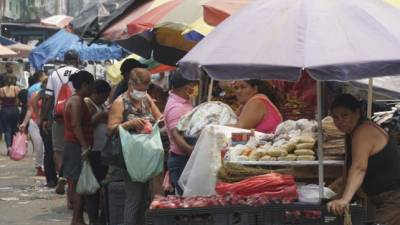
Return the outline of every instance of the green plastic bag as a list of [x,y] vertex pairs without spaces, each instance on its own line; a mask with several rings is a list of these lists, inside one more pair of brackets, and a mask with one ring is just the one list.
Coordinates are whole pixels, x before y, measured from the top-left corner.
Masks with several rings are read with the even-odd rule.
[[119,126],[119,134],[121,142],[123,154],[126,166],[127,171],[132,181],[137,182],[146,182],[163,171],[164,156],[164,152],[160,134],[158,126],[158,122],[153,126],[153,130],[151,134],[137,134],[131,133],[123,128],[122,126]]
[[91,195],[96,193],[100,188],[100,186],[94,174],[88,161],[86,159],[83,163],[82,169],[79,177],[76,189],[76,192],[83,195]]

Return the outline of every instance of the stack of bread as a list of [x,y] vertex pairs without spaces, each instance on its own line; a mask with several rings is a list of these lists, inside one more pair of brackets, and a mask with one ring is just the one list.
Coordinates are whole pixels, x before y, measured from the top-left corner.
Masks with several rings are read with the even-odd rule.
[[345,156],[345,137],[344,133],[340,132],[335,126],[332,117],[328,116],[329,117],[324,118],[322,122],[323,129],[324,133],[324,141],[323,145],[324,155],[324,160],[344,160]]
[[298,137],[295,137],[284,143],[278,141],[273,144],[268,142],[258,146],[252,146],[240,145],[230,148],[227,154],[226,159],[228,161],[311,161],[316,159],[315,146],[316,140],[311,136],[302,136]]
[[309,161],[316,160],[315,143],[316,145],[315,133],[317,125],[316,121],[304,119],[296,121],[288,120],[280,124],[277,129],[273,140],[268,142],[258,143],[250,140],[246,145],[238,145],[230,148],[225,159],[227,161]]

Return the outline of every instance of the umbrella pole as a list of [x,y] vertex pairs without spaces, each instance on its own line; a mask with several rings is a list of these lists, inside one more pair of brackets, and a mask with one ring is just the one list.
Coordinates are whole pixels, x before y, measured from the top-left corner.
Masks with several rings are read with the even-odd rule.
[[212,95],[214,80],[215,79],[211,78],[210,83],[208,89],[208,93],[207,102],[208,102],[212,100]]
[[323,139],[322,118],[322,92],[321,81],[317,81],[317,112],[318,132],[318,177],[319,191],[319,195],[320,199],[323,199],[324,195],[324,177],[323,152]]
[[368,87],[368,100],[367,111],[367,115],[368,119],[371,119],[372,115],[372,110],[373,94],[373,78],[369,78]]

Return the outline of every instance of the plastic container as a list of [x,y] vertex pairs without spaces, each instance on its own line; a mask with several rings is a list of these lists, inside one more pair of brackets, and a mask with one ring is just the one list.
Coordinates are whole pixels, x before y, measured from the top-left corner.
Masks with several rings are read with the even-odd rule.
[[[257,225],[344,225],[344,217],[338,217],[328,213],[325,205],[307,204],[295,203],[297,204],[283,205],[270,205],[266,206],[261,210],[261,214],[257,218]],[[366,210],[359,206],[352,206],[350,210],[353,225],[364,225],[366,221]]]
[[126,194],[125,193],[124,182],[112,182],[107,185],[103,190],[103,191],[105,195],[105,212],[107,220],[107,225],[124,225],[124,210],[125,198]]
[[253,207],[235,207],[221,207],[199,208],[175,209],[158,209],[147,212],[147,225],[256,225],[256,216],[257,214]]

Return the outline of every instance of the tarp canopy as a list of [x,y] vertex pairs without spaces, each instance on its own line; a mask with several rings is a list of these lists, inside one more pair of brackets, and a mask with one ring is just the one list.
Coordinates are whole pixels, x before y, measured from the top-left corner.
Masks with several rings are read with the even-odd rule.
[[[377,77],[373,79],[373,86],[374,94],[383,95],[389,98],[398,99],[400,99],[400,76],[386,76],[382,77]],[[352,81],[351,84],[356,87],[367,90],[368,89],[369,79],[364,79],[360,80]]]
[[212,77],[223,80],[230,79],[261,79],[298,80],[302,71],[306,70],[315,80],[337,80],[346,81],[378,76],[393,75],[400,74],[400,10],[383,1],[369,0],[268,0],[258,0],[252,2],[224,21],[189,52],[179,63],[186,76],[193,79],[198,79],[201,74],[200,67]]
[[118,46],[114,44],[109,45],[101,44],[93,44],[88,46],[86,42],[82,40],[76,35],[68,32],[64,30],[60,30],[33,50],[29,56],[29,59],[32,65],[36,69],[41,69],[43,65],[47,62],[51,60],[62,60],[65,52],[71,49],[76,50],[79,54],[81,60],[87,60],[98,61],[110,59],[117,59],[121,58],[123,53],[122,49]]
[[94,2],[88,5],[83,9],[80,12],[74,19],[71,23],[73,28],[74,33],[82,37],[95,38],[99,35],[99,33],[109,26],[118,18],[123,16],[133,8],[142,3],[149,0],[104,0],[99,2]]

